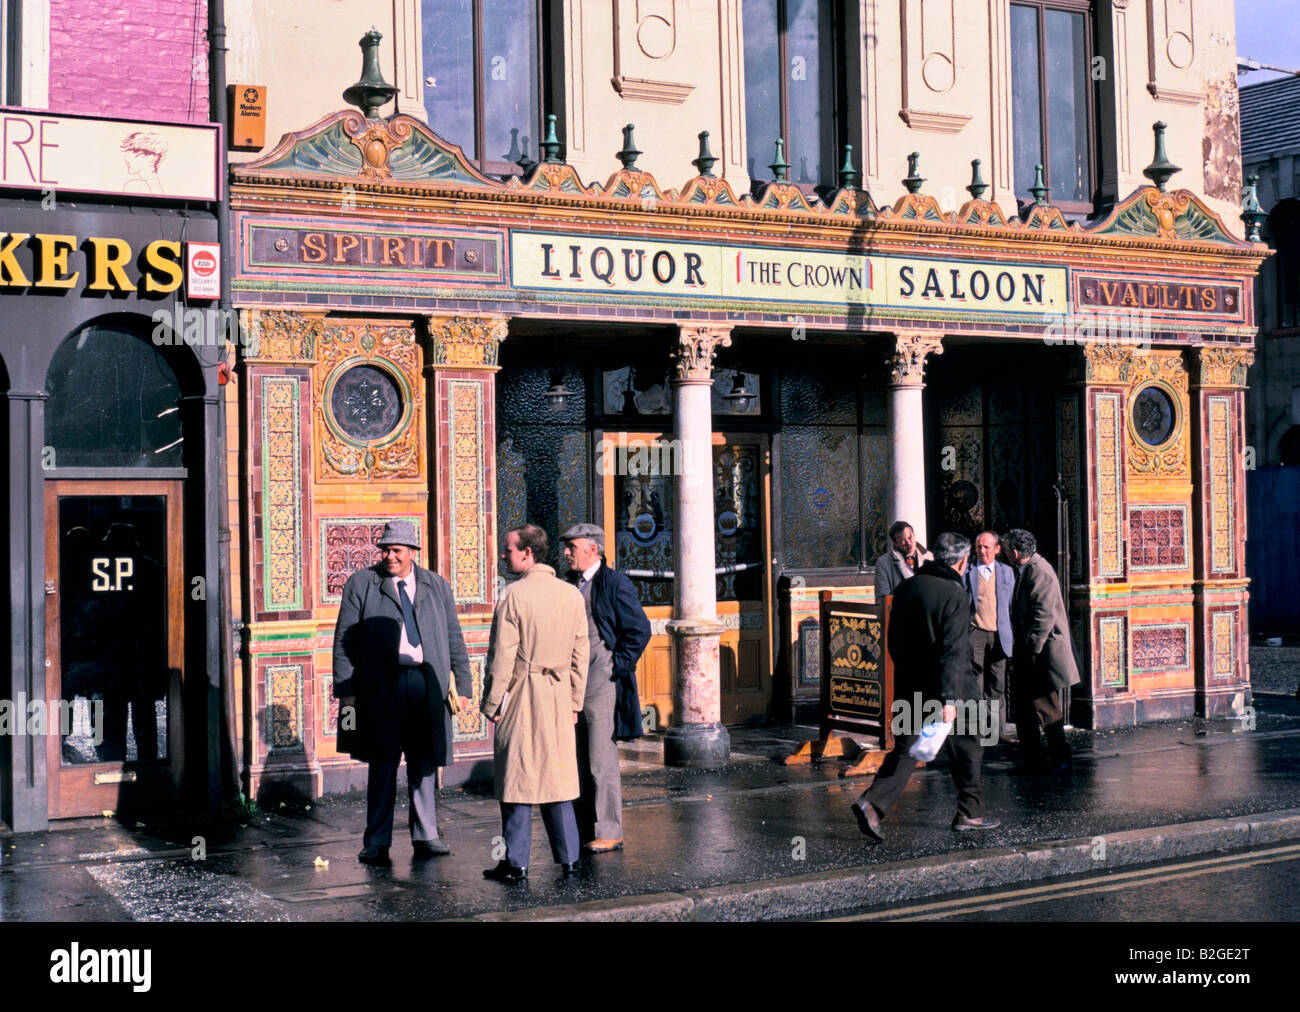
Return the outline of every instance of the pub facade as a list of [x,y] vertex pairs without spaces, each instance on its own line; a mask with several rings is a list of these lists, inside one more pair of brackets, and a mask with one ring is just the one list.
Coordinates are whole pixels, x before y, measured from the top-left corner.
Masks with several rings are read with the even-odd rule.
[[[1071,702],[1074,723],[1100,729],[1177,716],[1237,714],[1249,705],[1243,494],[1243,394],[1254,336],[1252,279],[1267,250],[1192,191],[1171,188],[1163,122],[1156,125],[1146,183],[1085,222],[1052,203],[1040,177],[1020,215],[991,200],[977,163],[964,201],[949,211],[928,191],[919,154],[888,194],[866,188],[849,152],[833,186],[811,194],[777,152],[772,180],[737,193],[701,134],[691,176],[660,178],[631,126],[622,129],[617,171],[593,180],[566,162],[553,118],[527,170],[502,180],[416,116],[379,113],[394,91],[366,75],[347,96],[359,108],[329,114],[231,171],[233,294],[248,334],[236,375],[240,503],[246,777],[253,793],[277,785],[312,794],[361,785],[364,769],[337,752],[330,656],[339,595],[349,573],[375,560],[374,539],[386,519],[410,519],[422,533],[422,562],[450,580],[471,654],[477,702],[492,611],[503,584],[496,558],[506,529],[531,521],[556,534],[584,519],[605,527],[609,563],[633,575],[655,635],[637,671],[647,727],[664,731],[666,762],[714,762],[726,757],[728,724],[807,717],[818,701],[817,593],[872,602],[871,566],[894,519],[910,521],[922,542],[943,530],[1031,528],[1049,560],[1065,559],[1074,636],[1084,677]],[[490,728],[473,706],[459,717],[453,783],[489,769]]]

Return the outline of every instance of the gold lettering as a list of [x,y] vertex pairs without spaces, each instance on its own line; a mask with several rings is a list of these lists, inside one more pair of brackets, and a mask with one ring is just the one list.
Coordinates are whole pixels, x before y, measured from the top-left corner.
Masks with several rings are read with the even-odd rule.
[[374,253],[374,237],[371,235],[364,235],[362,239],[364,246],[363,262],[367,264],[375,264]]
[[122,239],[91,236],[87,240],[90,246],[89,257],[91,273],[91,280],[87,287],[88,291],[113,291],[130,292],[134,291],[134,286],[127,277],[124,268],[130,261],[132,251],[128,243]]
[[384,250],[382,262],[385,265],[390,265],[395,261],[398,265],[405,266],[406,264],[403,239],[395,237],[387,237],[383,239]]
[[1187,285],[1183,285],[1180,290],[1183,296],[1185,296],[1185,302],[1182,308],[1189,310],[1194,309],[1194,298],[1195,290],[1193,286]]
[[432,266],[439,267],[446,266],[443,255],[445,249],[450,254],[454,251],[454,245],[452,241],[448,240],[429,240],[430,245],[433,246],[435,253],[435,259]]
[[[1155,299],[1156,291],[1154,286],[1144,284],[1141,286],[1142,300],[1142,306],[1145,308],[1157,308],[1159,304],[1157,299]],[[1152,302],[1147,300],[1148,292],[1153,296]]]
[[1103,305],[1112,306],[1116,304],[1115,296],[1118,289],[1118,284],[1101,281],[1100,286],[1103,298]]
[[78,271],[68,275],[68,254],[77,247],[77,239],[75,235],[37,234],[38,269],[35,285],[39,287],[60,288],[68,289],[74,287],[80,275]]
[[335,236],[335,254],[331,261],[335,263],[342,263],[346,262],[346,254],[352,250],[356,249],[359,244],[355,236],[348,234],[339,234]]
[[1136,293],[1136,286],[1132,283],[1125,283],[1123,290],[1123,295],[1120,301],[1121,306],[1130,306],[1137,307],[1138,303]]
[[[144,251],[145,270],[144,288],[147,293],[165,293],[175,291],[181,286],[184,276],[181,264],[181,245],[180,241],[156,240],[147,245]],[[155,280],[155,273],[161,276],[161,280]]]
[[1171,303],[1169,300],[1169,286],[1161,285],[1160,290],[1161,308],[1166,309],[1178,309],[1176,299]]
[[29,237],[31,233],[9,233],[5,239],[0,242],[0,284],[9,287],[26,287],[31,284],[14,257],[14,253],[18,246]]
[[1217,303],[1215,289],[1211,287],[1203,287],[1200,292],[1201,298],[1201,305],[1203,311],[1211,312],[1215,310]]
[[316,263],[324,262],[327,255],[326,241],[323,233],[310,233],[303,237],[300,247],[300,257],[303,262]]

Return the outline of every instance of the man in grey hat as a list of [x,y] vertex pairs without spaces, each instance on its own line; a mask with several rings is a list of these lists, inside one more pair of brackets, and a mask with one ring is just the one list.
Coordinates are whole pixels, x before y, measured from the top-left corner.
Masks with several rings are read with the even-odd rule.
[[590,655],[585,697],[577,738],[581,793],[577,807],[578,828],[586,850],[594,854],[623,848],[621,779],[616,741],[632,739],[643,734],[635,675],[636,665],[651,636],[651,629],[631,580],[604,563],[604,531],[593,523],[579,523],[561,534],[570,580],[583,594],[588,620]]
[[335,631],[333,658],[334,695],[340,700],[338,749],[368,763],[367,823],[359,860],[367,864],[389,865],[398,764],[405,754],[410,805],[409,825],[416,860],[450,853],[450,848],[438,838],[435,804],[437,768],[451,764],[452,729],[449,696],[454,683],[462,709],[470,706],[471,678],[469,662],[450,586],[444,578],[415,564],[414,553],[420,547],[415,525],[408,521],[388,522],[377,544],[382,557],[376,565],[354,572],[345,586]]

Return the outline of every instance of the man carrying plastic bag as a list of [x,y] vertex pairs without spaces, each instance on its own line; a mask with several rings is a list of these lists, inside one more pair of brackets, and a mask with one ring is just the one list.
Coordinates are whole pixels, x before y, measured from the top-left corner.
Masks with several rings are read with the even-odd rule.
[[[896,705],[894,724],[905,732],[895,736],[895,748],[885,759],[870,788],[851,807],[862,832],[877,844],[884,839],[880,824],[901,793],[918,762],[915,750],[925,756],[937,738],[947,750],[951,775],[959,796],[953,831],[983,830],[999,826],[1000,820],[986,816],[980,783],[981,746],[978,721],[957,721],[959,704],[964,717],[982,703],[982,690],[971,668],[969,647],[970,607],[962,576],[969,562],[971,543],[959,534],[943,533],[933,543],[934,560],[924,564],[914,578],[896,588],[889,620],[888,648],[894,664]],[[923,716],[937,711],[942,700],[942,722],[952,727],[944,738],[944,728],[923,725]],[[912,700],[925,700],[920,712],[913,712]]]

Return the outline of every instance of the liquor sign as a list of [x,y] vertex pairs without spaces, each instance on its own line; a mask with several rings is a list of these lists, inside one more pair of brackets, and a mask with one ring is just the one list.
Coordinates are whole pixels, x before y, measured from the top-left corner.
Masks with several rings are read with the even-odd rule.
[[216,124],[183,124],[97,118],[13,109],[0,110],[0,187],[5,187],[176,200],[214,202],[222,197],[219,167],[220,129]]
[[221,274],[219,244],[213,243],[186,242],[186,294],[188,299],[216,299],[220,297]]
[[832,727],[875,736],[881,748],[891,748],[890,715],[893,699],[893,674],[886,647],[887,627],[886,604],[833,603],[831,591],[822,591],[820,595],[820,617],[822,652],[821,685],[821,731],[824,739]]
[[647,241],[639,237],[589,236],[511,231],[511,284],[513,288],[587,294],[594,296],[630,295],[668,299],[721,300],[737,304],[764,302],[814,304],[847,311],[853,308],[1019,313],[1041,317],[1044,313],[1063,314],[1067,307],[1067,270],[1045,265],[942,260],[861,253],[831,253],[812,250],[727,246],[704,243]]

